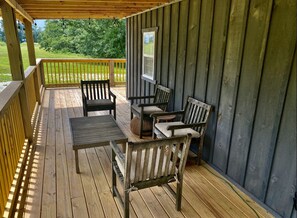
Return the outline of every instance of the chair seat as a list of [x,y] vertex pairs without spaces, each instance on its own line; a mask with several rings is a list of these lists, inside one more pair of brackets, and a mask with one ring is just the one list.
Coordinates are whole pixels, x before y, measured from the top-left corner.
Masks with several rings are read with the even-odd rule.
[[[134,183],[135,179],[135,170],[136,164],[137,152],[132,152],[132,155],[130,177],[131,183]],[[153,149],[150,149],[150,153],[148,161],[147,176],[148,177],[144,179],[140,178],[139,181],[144,181],[148,179],[149,179],[151,168],[152,163],[152,159]],[[119,168],[123,176],[124,176],[124,171],[125,166],[119,160],[116,155],[116,157],[115,158],[117,162]],[[145,155],[143,150],[141,157],[141,161],[140,172],[143,172]],[[164,160],[162,168],[162,175],[164,175],[165,171],[165,164],[168,157],[168,155],[164,155]],[[157,149],[157,153],[155,163],[158,163],[159,163],[161,149]],[[154,178],[158,177],[157,176],[158,170],[158,165],[156,164],[155,167],[154,174]],[[173,164],[171,160],[169,163],[169,167],[171,170]],[[177,171],[179,169],[175,168],[175,173],[174,171],[173,176]],[[169,151],[165,151],[166,154]]]
[[[161,123],[157,123],[155,124],[155,128],[161,132],[161,133],[167,137],[172,137],[172,131],[167,129],[168,126],[177,125],[184,125],[184,123],[179,121],[175,122],[171,122],[165,123],[167,122]],[[198,138],[200,137],[200,133],[196,131],[191,128],[185,128],[183,129],[178,129],[174,130],[174,136],[180,136],[187,135],[188,133],[192,134],[193,139],[194,138]]]
[[[143,107],[143,113],[147,115],[148,115],[152,113],[158,112],[162,112],[163,110],[156,106],[146,106],[148,107]],[[135,104],[131,106],[132,110],[133,110],[140,114],[141,112],[141,107],[139,107],[139,106]]]
[[87,100],[87,103],[88,107],[104,106],[114,106],[114,102],[113,102],[109,99],[97,99],[95,100]]

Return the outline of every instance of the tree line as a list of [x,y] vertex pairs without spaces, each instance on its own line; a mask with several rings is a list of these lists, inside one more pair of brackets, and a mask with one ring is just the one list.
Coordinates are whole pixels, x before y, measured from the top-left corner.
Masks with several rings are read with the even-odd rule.
[[[18,37],[20,42],[24,42],[26,41],[25,30],[25,26],[21,22],[17,22],[17,27]],[[39,42],[40,38],[40,34],[42,31],[42,29],[36,25],[34,24],[32,25],[33,37],[35,43]],[[4,31],[3,20],[0,20],[0,41],[6,42],[5,33]]]
[[55,51],[76,53],[96,58],[125,58],[125,33],[126,29],[124,20],[110,19],[93,20],[89,19],[87,20],[50,20],[46,21],[44,30],[40,36],[40,46],[48,51]]
[[[81,20],[67,20],[61,19],[59,20],[49,20],[45,21],[45,27],[42,29],[36,25],[32,25],[34,41],[39,43],[42,48],[48,51],[65,53],[66,52],[74,53],[96,58],[125,58],[125,37],[126,33],[125,22],[124,20],[111,19],[91,20],[93,19]],[[19,22],[17,23],[18,31],[18,35],[20,42],[26,42],[25,33],[25,26]],[[0,41],[6,41],[3,26],[3,20],[0,20]]]

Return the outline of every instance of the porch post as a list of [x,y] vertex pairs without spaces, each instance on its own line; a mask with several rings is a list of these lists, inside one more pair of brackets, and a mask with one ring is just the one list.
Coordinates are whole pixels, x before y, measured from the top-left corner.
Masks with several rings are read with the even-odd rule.
[[[31,66],[36,66],[36,58],[35,51],[33,34],[32,27],[32,23],[26,19],[24,19],[25,30],[27,46],[28,50],[29,62]],[[34,84],[36,99],[39,105],[41,104],[39,86],[37,72],[37,68],[35,68],[35,71],[33,76],[34,78]]]
[[25,19],[24,20],[25,30],[27,46],[28,50],[29,62],[31,66],[35,66],[36,64],[36,58],[35,54],[34,41],[32,27],[32,23],[29,21]]
[[[24,82],[24,78],[25,80],[23,65],[22,61],[21,50],[18,38],[14,9],[4,1],[0,1],[0,5],[2,14],[4,30],[5,34],[8,53],[12,78],[14,80],[20,80]],[[32,142],[33,133],[30,120],[30,115],[28,107],[26,92],[24,85],[23,85],[20,90],[19,96],[20,100],[22,115],[24,126],[25,134],[29,141]]]

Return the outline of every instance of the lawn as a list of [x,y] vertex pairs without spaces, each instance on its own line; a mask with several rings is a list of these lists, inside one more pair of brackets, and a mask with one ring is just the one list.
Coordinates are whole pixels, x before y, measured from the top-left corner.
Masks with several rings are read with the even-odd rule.
[[[6,45],[4,42],[0,42],[0,82],[11,81],[11,76],[9,63],[7,49]],[[58,53],[48,52],[43,49],[40,48],[38,44],[35,44],[35,50],[36,58],[87,58],[84,56],[76,54],[64,53]],[[29,65],[28,54],[26,42],[21,44],[21,49],[23,60],[24,69],[26,69]]]

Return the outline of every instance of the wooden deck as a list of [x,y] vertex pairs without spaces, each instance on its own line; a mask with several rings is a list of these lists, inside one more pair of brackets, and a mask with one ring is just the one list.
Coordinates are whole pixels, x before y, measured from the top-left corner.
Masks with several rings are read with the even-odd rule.
[[[70,133],[69,118],[82,116],[80,89],[47,89],[44,94],[38,142],[29,187],[24,216],[31,217],[121,217],[123,211],[117,198],[113,198],[110,190],[111,182],[110,146],[83,150],[79,150],[81,174],[76,174],[75,167],[74,153],[72,149],[72,142]],[[188,165],[185,170],[182,207],[181,213],[176,211],[173,198],[166,188],[158,187],[132,192],[130,196],[131,217],[210,217],[272,217],[268,212],[243,193],[223,179],[209,166],[203,162],[202,166]],[[125,86],[113,89],[117,97],[117,121],[120,127],[130,140],[136,141],[140,139],[131,133],[129,127],[130,117],[129,106],[125,98]],[[92,114],[105,114],[96,112],[95,112]]]

